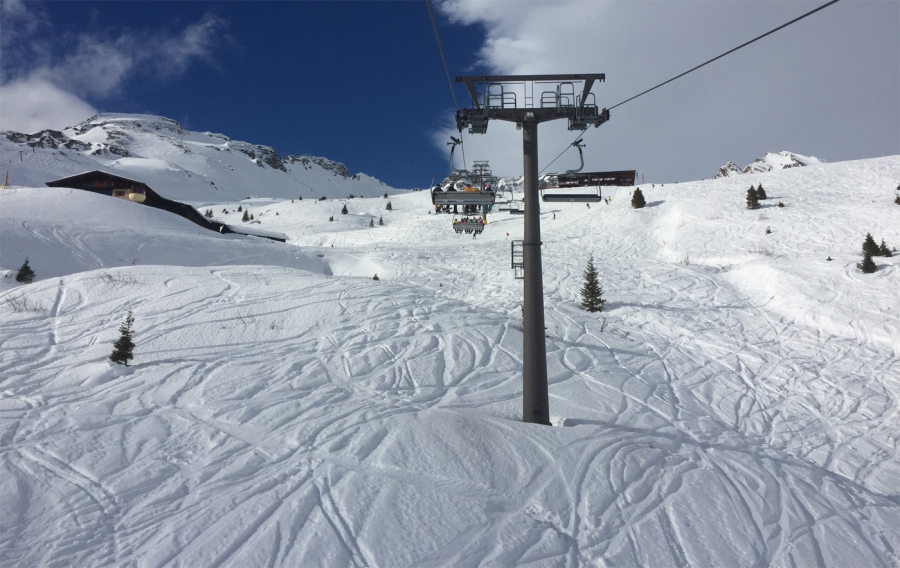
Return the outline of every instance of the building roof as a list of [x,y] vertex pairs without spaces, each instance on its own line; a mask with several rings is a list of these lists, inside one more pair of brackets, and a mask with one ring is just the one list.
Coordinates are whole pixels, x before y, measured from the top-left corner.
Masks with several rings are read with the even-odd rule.
[[99,170],[90,171],[47,182],[46,185],[50,187],[70,187],[69,184],[76,183],[81,179],[90,176],[100,176],[113,179],[129,185],[138,184],[150,187],[145,183],[140,181],[127,178]]

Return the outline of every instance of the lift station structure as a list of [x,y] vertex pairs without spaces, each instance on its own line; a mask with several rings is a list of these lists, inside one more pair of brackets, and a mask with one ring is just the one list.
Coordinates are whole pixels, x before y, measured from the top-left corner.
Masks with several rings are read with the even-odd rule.
[[[542,275],[538,157],[538,123],[567,118],[568,129],[584,131],[590,126],[596,127],[609,120],[609,111],[598,107],[591,89],[595,82],[605,82],[605,74],[560,75],[462,76],[454,80],[464,84],[472,99],[472,108],[458,109],[456,117],[458,129],[468,128],[470,134],[485,134],[490,120],[514,121],[523,133],[523,153],[525,206],[524,217],[524,238],[521,244],[521,262],[524,274],[523,327],[523,422],[550,425]],[[558,201],[566,200],[561,196],[556,196]]]

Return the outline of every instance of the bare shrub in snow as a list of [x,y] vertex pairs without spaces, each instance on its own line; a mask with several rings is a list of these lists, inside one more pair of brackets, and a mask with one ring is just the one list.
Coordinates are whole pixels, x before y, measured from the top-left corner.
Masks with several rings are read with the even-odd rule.
[[40,304],[29,299],[23,295],[15,297],[8,297],[4,304],[4,308],[15,313],[36,312],[44,310]]

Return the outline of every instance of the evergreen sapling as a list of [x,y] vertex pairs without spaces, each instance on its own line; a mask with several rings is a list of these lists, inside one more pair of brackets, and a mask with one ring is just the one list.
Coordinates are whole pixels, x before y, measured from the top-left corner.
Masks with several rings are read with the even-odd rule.
[[131,309],[128,314],[125,320],[119,328],[120,337],[114,344],[112,353],[109,358],[111,362],[128,366],[128,361],[133,359],[133,350],[135,346],[132,339],[132,327],[134,320]]
[[602,298],[603,289],[599,282],[598,274],[593,261],[593,255],[591,255],[584,275],[584,284],[580,291],[582,300],[581,305],[584,309],[590,312],[602,312],[606,300]]
[[892,252],[888,247],[885,242],[883,238],[882,240],[879,249],[879,255],[885,257],[892,257]]
[[870,233],[867,233],[866,237],[862,246],[862,250],[864,255],[873,256],[878,256],[880,252],[878,247]]
[[632,197],[631,204],[633,208],[641,208],[645,207],[646,203],[645,199],[640,189],[641,188],[636,188],[634,192]]
[[872,259],[872,256],[866,252],[864,259],[861,263],[857,263],[857,267],[864,273],[874,273],[877,269],[877,267]]
[[342,209],[341,212],[343,214],[348,214],[349,212],[346,204],[344,204]]
[[34,280],[35,276],[34,272],[29,265],[28,257],[26,257],[25,261],[20,267],[16,276],[16,281],[23,283],[30,283]]
[[751,186],[747,193],[746,201],[748,209],[755,210],[760,208],[757,193],[754,187],[751,184]]
[[756,191],[758,201],[759,200],[763,200],[767,199],[767,195],[761,183],[760,183]]

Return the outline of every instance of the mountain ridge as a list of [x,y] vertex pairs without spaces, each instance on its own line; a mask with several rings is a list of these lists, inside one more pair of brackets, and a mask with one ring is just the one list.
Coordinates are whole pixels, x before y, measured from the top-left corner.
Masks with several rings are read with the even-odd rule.
[[177,121],[161,116],[132,114],[104,113],[62,130],[44,130],[30,134],[8,131],[0,132],[0,149],[11,184],[18,186],[40,186],[49,181],[93,170],[99,170],[145,182],[164,197],[190,202],[207,203],[256,197],[291,198],[345,198],[351,195],[373,197],[396,190],[379,180],[361,172],[352,175],[345,164],[324,157],[300,155],[281,156],[270,146],[233,140],[224,134],[186,130]]

